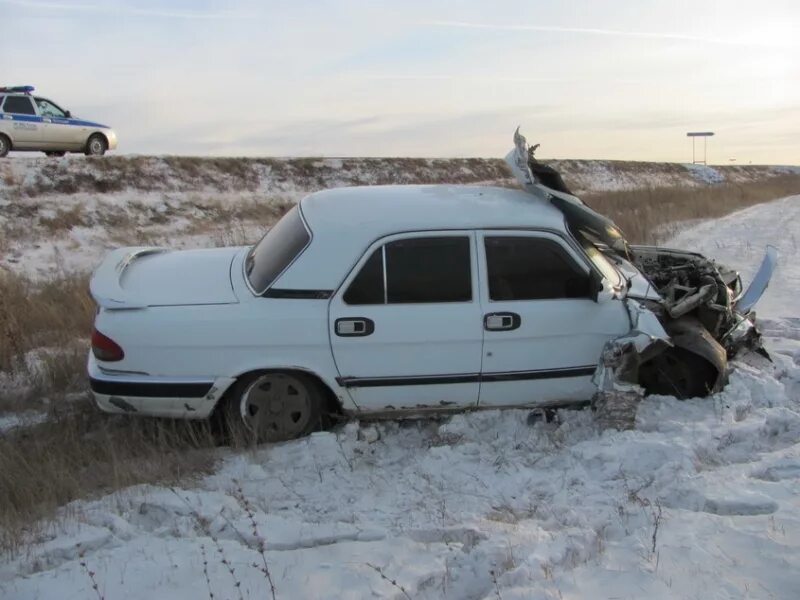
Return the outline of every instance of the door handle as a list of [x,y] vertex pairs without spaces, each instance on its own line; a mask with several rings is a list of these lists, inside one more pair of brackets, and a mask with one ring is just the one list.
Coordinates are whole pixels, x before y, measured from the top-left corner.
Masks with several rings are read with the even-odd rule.
[[487,313],[484,318],[484,328],[488,331],[510,331],[519,328],[521,324],[521,317],[516,313],[508,312]]
[[334,328],[336,335],[342,337],[362,337],[370,335],[375,331],[375,323],[370,319],[362,317],[354,317],[352,318],[341,318],[336,320]]

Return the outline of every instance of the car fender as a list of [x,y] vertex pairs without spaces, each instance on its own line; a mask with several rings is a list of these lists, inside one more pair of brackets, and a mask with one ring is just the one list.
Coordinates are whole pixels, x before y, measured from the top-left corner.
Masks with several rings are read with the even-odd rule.
[[321,381],[332,393],[344,411],[357,411],[359,408],[352,399],[347,390],[338,384],[336,380],[336,373],[328,373],[324,367],[287,363],[277,363],[265,364],[262,362],[255,362],[247,366],[240,368],[235,375],[231,375],[234,379],[238,380],[250,373],[258,372],[279,371],[295,371],[304,373]]
[[665,328],[673,345],[688,351],[704,359],[714,367],[719,375],[712,391],[718,391],[724,385],[727,373],[727,353],[724,347],[714,339],[710,332],[704,327],[700,321],[693,317],[686,317],[666,323]]

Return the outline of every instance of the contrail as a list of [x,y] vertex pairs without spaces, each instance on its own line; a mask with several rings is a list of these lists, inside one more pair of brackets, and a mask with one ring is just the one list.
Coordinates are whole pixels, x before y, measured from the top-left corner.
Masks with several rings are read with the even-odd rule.
[[489,30],[496,31],[529,31],[617,37],[624,37],[646,39],[682,41],[711,44],[738,46],[784,47],[778,43],[763,43],[751,41],[728,39],[667,32],[651,32],[616,30],[612,29],[568,27],[545,25],[499,25],[454,21],[427,21],[419,24],[424,26]]

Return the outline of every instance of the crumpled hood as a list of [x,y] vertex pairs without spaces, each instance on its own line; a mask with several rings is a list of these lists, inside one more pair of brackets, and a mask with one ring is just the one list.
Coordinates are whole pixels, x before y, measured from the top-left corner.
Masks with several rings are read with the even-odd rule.
[[160,248],[123,248],[110,253],[93,276],[90,285],[92,295],[101,306],[112,309],[141,308],[155,306],[200,305],[237,303],[238,299],[233,290],[230,273],[232,261],[241,252],[242,248],[224,248],[196,250],[172,251]]

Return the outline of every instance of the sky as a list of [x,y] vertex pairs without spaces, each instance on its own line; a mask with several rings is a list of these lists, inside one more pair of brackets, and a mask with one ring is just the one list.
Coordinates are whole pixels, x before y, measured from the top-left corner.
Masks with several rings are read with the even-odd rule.
[[691,161],[692,145],[686,131],[715,131],[708,144],[708,162],[720,164],[800,164],[800,3],[796,0],[660,0],[462,1],[232,0],[224,3],[205,0],[0,0],[0,85],[35,85],[38,92],[79,116],[111,125],[118,133],[121,153],[203,155],[501,157],[511,148],[513,130],[520,124],[529,141],[541,143],[539,157],[674,161]]

